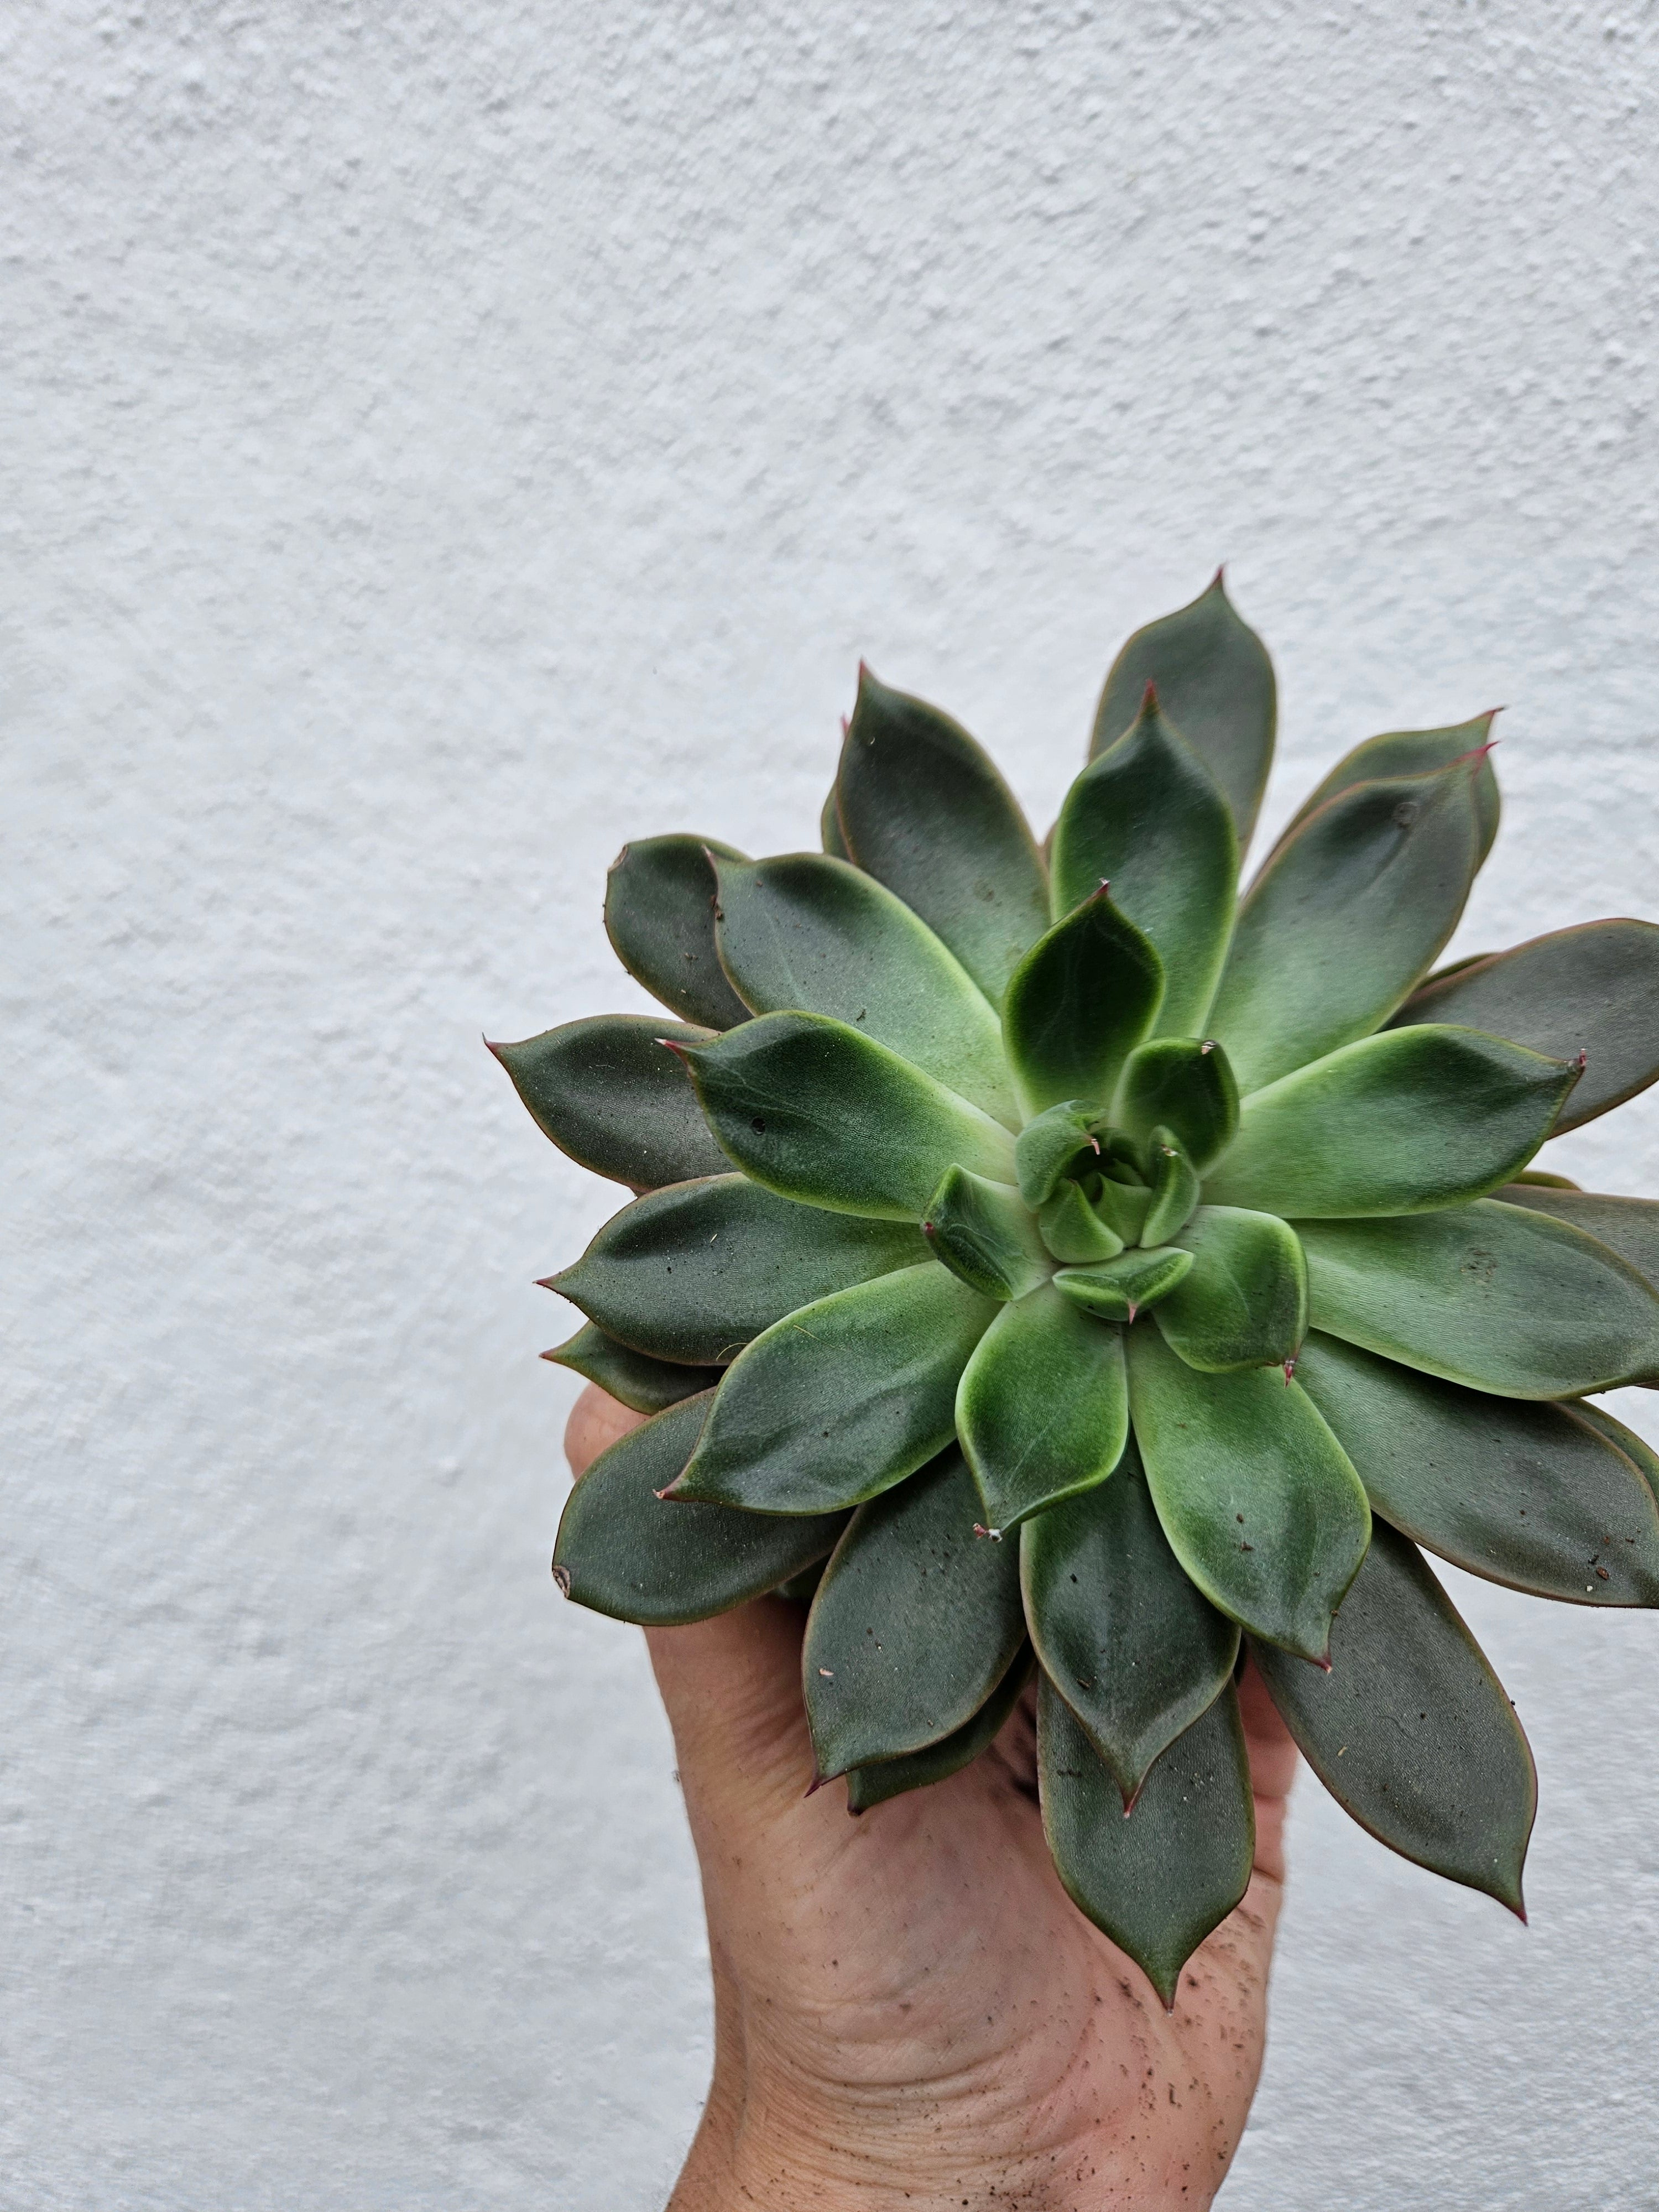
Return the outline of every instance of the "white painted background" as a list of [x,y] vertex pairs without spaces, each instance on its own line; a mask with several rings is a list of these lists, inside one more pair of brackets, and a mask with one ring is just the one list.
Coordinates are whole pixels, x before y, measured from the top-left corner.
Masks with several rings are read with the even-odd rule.
[[[659,2205],[696,2110],[708,2053],[702,1934],[670,1750],[633,1632],[560,1606],[547,1574],[570,1383],[533,1357],[574,1323],[531,1279],[575,1254],[611,1201],[539,1138],[478,1042],[639,1001],[600,934],[602,870],[626,836],[688,826],[763,852],[809,842],[860,653],[985,736],[1044,825],[1080,755],[1099,675],[1126,629],[1193,594],[1220,557],[1279,663],[1285,724],[1273,821],[1339,750],[1381,727],[1460,719],[1502,700],[1507,826],[1458,945],[1475,949],[1606,912],[1659,912],[1659,576],[1655,560],[1656,18],[1635,0],[1093,4],[271,0],[22,0],[0,26],[5,903],[4,1723],[0,1730],[0,2200],[9,2208],[642,2212]],[[1226,2212],[1651,2207],[1659,2169],[1659,1626],[1459,1587],[1528,1725],[1543,1772],[1528,1931],[1372,1846],[1304,1778],[1268,2069]],[[1659,1190],[1659,1094],[1561,1146],[1593,1182]]]

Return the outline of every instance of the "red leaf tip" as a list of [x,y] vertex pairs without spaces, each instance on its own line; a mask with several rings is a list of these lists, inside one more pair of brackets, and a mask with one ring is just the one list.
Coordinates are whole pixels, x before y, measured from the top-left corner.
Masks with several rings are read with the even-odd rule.
[[1144,688],[1140,708],[1142,715],[1158,711],[1159,703],[1157,684],[1155,679],[1148,678]]

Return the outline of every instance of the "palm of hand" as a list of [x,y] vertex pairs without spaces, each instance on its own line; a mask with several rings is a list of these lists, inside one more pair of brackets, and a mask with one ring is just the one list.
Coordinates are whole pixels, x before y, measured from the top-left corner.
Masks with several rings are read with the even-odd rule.
[[[839,1787],[802,1797],[812,1764],[799,1690],[802,1615],[768,1599],[693,1627],[649,1632],[651,1654],[675,1736],[689,1819],[702,1867],[715,1985],[716,2059],[712,2095],[672,2212],[711,2212],[740,2205],[893,2205],[1193,2206],[1208,2203],[1237,2146],[1261,2067],[1268,1965],[1283,1875],[1281,1820],[1297,1756],[1259,1685],[1248,1674],[1241,1688],[1256,1793],[1257,1869],[1243,1903],[1190,1960],[1170,2016],[1133,1966],[1071,1905],[1055,1875],[1037,1813],[1032,1708],[1024,1701],[989,1753],[948,1780],[848,1818]],[[566,1446],[577,1471],[637,1418],[591,1389],[574,1413]]]

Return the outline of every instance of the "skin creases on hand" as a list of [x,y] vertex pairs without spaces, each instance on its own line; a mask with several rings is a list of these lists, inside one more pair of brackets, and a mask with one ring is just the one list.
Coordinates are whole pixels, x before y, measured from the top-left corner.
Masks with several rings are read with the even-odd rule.
[[[1239,1684],[1256,1797],[1257,1868],[1244,1900],[1189,1961],[1170,2015],[1136,1969],[1070,1902],[1053,1870],[1036,1804],[1034,1721],[1028,1697],[988,1753],[957,1775],[849,1819],[838,1785],[805,1795],[812,1765],[799,1692],[800,1609],[768,1598],[694,1626],[648,1632],[651,1656],[672,1729],[708,1912],[715,1996],[715,2064],[710,2099],[670,2212],[725,2212],[727,2207],[937,2206],[1008,2203],[1070,2211],[1206,2204],[1226,2173],[1261,2066],[1268,1968],[1283,1879],[1283,1817],[1297,1755],[1253,1669]],[[572,1413],[566,1448],[575,1472],[641,1419],[590,1385]]]

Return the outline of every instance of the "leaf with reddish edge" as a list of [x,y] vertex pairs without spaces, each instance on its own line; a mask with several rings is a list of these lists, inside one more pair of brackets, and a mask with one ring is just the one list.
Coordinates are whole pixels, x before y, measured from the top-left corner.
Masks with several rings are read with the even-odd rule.
[[721,1378],[719,1369],[675,1364],[635,1351],[590,1322],[565,1343],[541,1354],[543,1358],[568,1368],[635,1411],[652,1415],[684,1399],[714,1388]]
[[1219,568],[1211,584],[1194,602],[1135,632],[1121,648],[1109,674],[1097,708],[1091,747],[1091,757],[1107,751],[1130,727],[1140,708],[1148,683],[1155,684],[1162,708],[1225,794],[1236,823],[1239,851],[1248,847],[1273,756],[1276,723],[1276,686],[1271,661],[1261,640],[1233,610]]
[[935,1784],[965,1768],[989,1747],[1011,1717],[1035,1669],[1034,1656],[1028,1644],[1021,1649],[1002,1680],[973,1717],[936,1743],[901,1757],[848,1769],[846,1778],[848,1812],[860,1815],[899,1796]]
[[1237,1625],[1210,1606],[1181,1568],[1159,1522],[1133,1440],[1108,1481],[1024,1522],[1021,1538],[1022,1583],[1029,1629],[1048,1680],[1077,1714],[1129,1805],[1157,1758],[1213,1702],[1231,1680],[1241,1635]]
[[723,1031],[748,1018],[748,1009],[733,989],[720,964],[715,944],[714,855],[734,860],[743,856],[718,841],[677,835],[633,841],[623,848],[607,878],[604,921],[612,945],[626,969],[666,1006],[686,1020]]
[[1535,1774],[1527,1741],[1501,1684],[1420,1554],[1406,1539],[1379,1521],[1367,1558],[1335,1620],[1328,1673],[1252,1638],[1251,1650],[1273,1701],[1321,1781],[1358,1823],[1400,1855],[1450,1880],[1492,1895],[1524,1921],[1521,1875],[1536,1807]]
[[830,1552],[846,1522],[843,1516],[787,1518],[744,1513],[716,1505],[678,1506],[659,1496],[688,1458],[708,1413],[713,1393],[682,1401],[623,1437],[596,1459],[574,1487],[561,1520],[553,1560],[554,1579],[570,1600],[616,1618],[647,1626],[673,1626],[708,1618],[763,1594]]
[[1659,1607],[1659,1507],[1633,1455],[1628,1431],[1601,1427],[1591,1407],[1496,1397],[1427,1376],[1316,1333],[1304,1343],[1296,1373],[1344,1447],[1365,1486],[1374,1511],[1413,1540],[1484,1578],[1547,1598],[1587,1606]]
[[520,1042],[489,1044],[538,1126],[562,1151],[594,1172],[638,1188],[653,1188],[724,1170],[729,1164],[706,1124],[684,1066],[662,1045],[665,1039],[680,1048],[714,1042],[714,1031],[665,1022],[661,1017],[603,1016],[577,1021]]
[[1161,1525],[1184,1570],[1211,1602],[1248,1630],[1316,1662],[1325,1658],[1332,1618],[1364,1556],[1371,1524],[1364,1490],[1346,1453],[1300,1386],[1265,1368],[1224,1375],[1198,1374],[1170,1350],[1153,1325],[1144,1323],[1129,1332],[1130,1413]]
[[853,1767],[910,1754],[938,1743],[971,1720],[1001,1682],[1024,1639],[1017,1547],[975,1534],[978,1496],[961,1453],[951,1447],[909,1481],[860,1509],[837,1546],[808,1615],[802,1662],[805,1701],[818,1776],[828,1779]]
[[1073,1711],[1044,1674],[1039,1686],[1038,1765],[1045,1833],[1061,1881],[1079,1909],[1144,1971],[1167,2010],[1173,2010],[1182,1969],[1195,1949],[1240,1902],[1249,1884],[1255,1850],[1254,1811],[1248,1755],[1235,1692],[1231,1684],[1151,1767],[1132,1810],[1125,1814],[1118,1784]]
[[896,894],[949,947],[994,1005],[1000,1005],[1010,975],[1049,921],[1045,866],[1019,806],[988,756],[959,724],[926,702],[889,688],[861,666],[856,705],[846,734],[836,781],[839,823],[848,859]]
[[980,1340],[960,1378],[956,1401],[957,1432],[977,1483],[989,1527],[1006,1534],[1028,1517],[1107,1480],[1121,1455],[1127,1432],[1127,1401],[1121,1331],[1102,1327],[1047,1284],[1003,1310]]
[[811,1515],[850,1506],[895,1485],[940,1451],[953,1435],[956,1385],[974,1347],[1000,1309],[934,1263],[878,1278],[804,1307],[775,1324],[740,1353],[718,1390],[703,1433],[672,1494],[769,1513]]
[[1562,1109],[1556,1133],[1579,1127],[1640,1092],[1659,1077],[1659,927],[1639,920],[1612,919],[1554,932],[1425,981],[1394,1018],[1395,1028],[1424,1022],[1461,1024],[1502,1036],[1563,1060],[1584,1060],[1583,1076]]
[[1053,912],[1058,921],[1109,882],[1115,902],[1157,949],[1166,980],[1158,1025],[1165,1034],[1187,1035],[1200,1029],[1231,934],[1239,862],[1238,841],[1227,799],[1201,760],[1161,712],[1155,688],[1149,683],[1133,726],[1085,769],[1067,792],[1054,834],[1051,856]]

